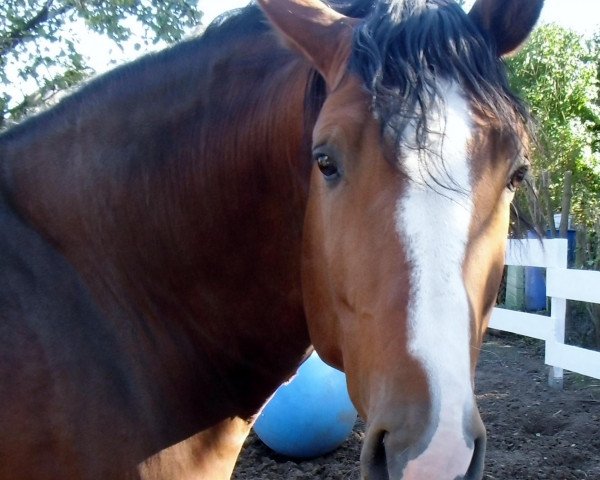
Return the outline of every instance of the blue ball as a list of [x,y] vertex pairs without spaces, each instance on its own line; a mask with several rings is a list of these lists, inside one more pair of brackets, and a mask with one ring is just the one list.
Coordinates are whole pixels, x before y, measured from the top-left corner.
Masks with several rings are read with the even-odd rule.
[[350,434],[356,421],[357,413],[350,399],[347,391],[345,374],[325,364],[315,352],[299,368],[296,376],[279,388],[260,414],[254,426],[255,433],[269,448],[282,455],[299,458],[313,458],[327,453],[337,448]]

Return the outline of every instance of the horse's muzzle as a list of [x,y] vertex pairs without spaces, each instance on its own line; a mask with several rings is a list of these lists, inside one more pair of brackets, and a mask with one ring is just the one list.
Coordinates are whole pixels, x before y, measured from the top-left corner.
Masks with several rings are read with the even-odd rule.
[[[368,429],[361,454],[361,479],[366,480],[481,480],[483,476],[484,461],[486,446],[486,434],[484,425],[477,412],[473,417],[471,425],[466,426],[464,434],[464,442],[448,442],[444,449],[437,456],[427,455],[429,439],[423,438],[419,439],[411,438],[410,429],[394,429],[397,431],[389,431],[375,427]],[[453,473],[457,462],[462,462],[465,466],[460,474]],[[465,449],[463,445],[471,445],[470,449]],[[461,449],[456,447],[462,443]]]

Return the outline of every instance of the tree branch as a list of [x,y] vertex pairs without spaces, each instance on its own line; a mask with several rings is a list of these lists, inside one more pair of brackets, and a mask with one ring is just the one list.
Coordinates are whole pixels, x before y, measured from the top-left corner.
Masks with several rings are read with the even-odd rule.
[[7,38],[0,43],[0,57],[4,56],[21,44],[30,39],[35,37],[35,30],[46,22],[63,14],[74,7],[71,5],[65,5],[52,12],[51,7],[54,0],[47,0],[46,4],[42,7],[40,11],[29,20],[20,28],[12,30],[8,35]]

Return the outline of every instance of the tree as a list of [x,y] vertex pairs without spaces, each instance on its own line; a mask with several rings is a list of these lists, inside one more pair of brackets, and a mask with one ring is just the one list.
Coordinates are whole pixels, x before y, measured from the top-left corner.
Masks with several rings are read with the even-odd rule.
[[599,149],[600,115],[598,87],[600,53],[599,42],[586,42],[579,34],[555,25],[545,25],[535,31],[524,49],[508,61],[512,87],[529,103],[539,126],[540,144],[534,154],[533,163],[537,172],[548,171],[551,179],[550,188],[551,205],[546,207],[558,214],[561,202],[563,177],[566,171],[573,171],[573,188],[572,211],[577,222],[592,229],[600,217],[600,153]]
[[75,85],[94,73],[79,51],[73,30],[75,25],[84,24],[88,29],[121,43],[132,37],[133,30],[141,28],[145,32],[140,42],[150,45],[161,41],[172,42],[179,40],[188,28],[199,25],[202,13],[196,7],[197,0],[4,0],[0,4],[0,103],[0,131],[51,100],[56,94]]

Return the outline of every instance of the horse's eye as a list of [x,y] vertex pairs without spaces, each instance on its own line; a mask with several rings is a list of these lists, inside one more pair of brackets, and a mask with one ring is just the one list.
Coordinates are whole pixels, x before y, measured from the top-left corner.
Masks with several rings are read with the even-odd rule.
[[337,179],[340,175],[338,165],[334,158],[327,154],[323,153],[316,153],[315,157],[318,167],[323,175],[328,180],[333,180]]
[[520,186],[527,176],[529,169],[529,165],[523,165],[516,170],[513,174],[508,184],[507,183],[507,188],[512,192],[516,191],[516,189]]

